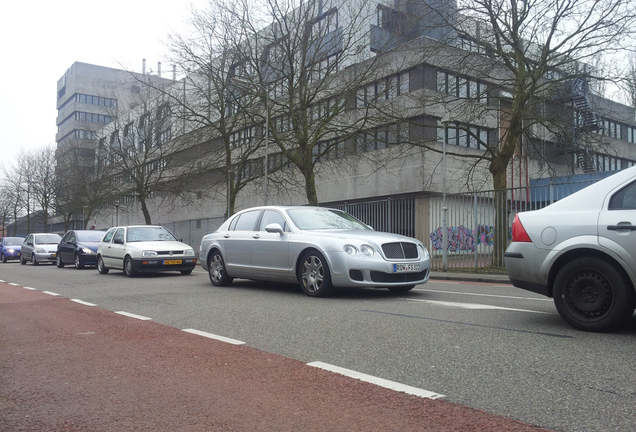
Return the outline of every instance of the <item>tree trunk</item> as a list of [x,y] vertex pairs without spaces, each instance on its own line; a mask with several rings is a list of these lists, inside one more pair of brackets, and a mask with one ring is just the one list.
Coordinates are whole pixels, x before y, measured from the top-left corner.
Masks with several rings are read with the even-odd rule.
[[316,188],[315,175],[312,169],[307,172],[303,173],[305,180],[305,187],[308,204],[313,206],[317,206],[319,205]]
[[151,216],[146,204],[146,201],[144,200],[140,200],[142,212],[144,216],[145,223],[146,225],[150,225],[152,224],[151,220]]

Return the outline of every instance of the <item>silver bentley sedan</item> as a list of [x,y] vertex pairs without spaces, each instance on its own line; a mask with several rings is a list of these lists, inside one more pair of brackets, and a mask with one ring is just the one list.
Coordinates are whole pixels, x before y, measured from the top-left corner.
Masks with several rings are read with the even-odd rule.
[[405,236],[375,231],[346,212],[328,208],[301,206],[267,206],[243,210],[229,218],[214,232],[203,237],[200,252],[200,258],[203,268],[208,271],[212,285],[227,286],[236,278],[299,284],[302,290],[309,296],[322,297],[332,294],[335,288],[354,287],[368,287],[387,288],[392,291],[403,292],[410,290],[417,284],[424,284],[429,279],[430,255],[421,241]]

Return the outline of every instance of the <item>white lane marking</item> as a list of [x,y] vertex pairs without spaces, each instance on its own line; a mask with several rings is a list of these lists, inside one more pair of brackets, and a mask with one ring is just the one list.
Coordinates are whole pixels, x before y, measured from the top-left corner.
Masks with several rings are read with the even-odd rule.
[[94,304],[80,300],[81,299],[71,299],[71,301],[88,306],[96,306],[96,304]]
[[150,318],[122,311],[115,311],[116,314],[118,314],[129,317],[141,320],[152,320],[152,318]]
[[223,336],[217,335],[194,329],[183,329],[183,331],[205,337],[217,340],[236,345],[243,345],[247,343],[245,342],[229,338]]
[[60,294],[48,291],[42,291],[43,293],[53,296],[60,296]]
[[34,291],[38,290],[36,288],[28,287],[22,287],[25,289]]
[[347,369],[321,362],[312,362],[307,364],[308,366],[315,367],[356,379],[386,388],[429,399],[434,399],[443,398],[444,395],[439,394],[422,389],[395,382]]
[[549,312],[535,311],[522,309],[501,307],[497,306],[469,303],[452,302],[440,301],[429,300],[415,299],[408,299],[408,298],[404,300],[415,302],[434,304],[442,306],[455,307],[466,309],[479,310],[499,310],[514,311],[534,313],[543,314],[549,314]]
[[0,278],[0,283],[6,283],[6,281],[5,280],[1,280]]
[[20,285],[16,283],[8,283],[8,285],[14,286],[18,287]]
[[552,302],[553,300],[549,298],[536,298],[528,297],[512,296],[496,295],[490,294],[472,293],[449,291],[440,290],[424,289],[415,289],[418,291],[427,292],[431,292],[449,294],[454,294],[472,296],[492,297],[499,298],[515,299],[526,300],[545,301]]

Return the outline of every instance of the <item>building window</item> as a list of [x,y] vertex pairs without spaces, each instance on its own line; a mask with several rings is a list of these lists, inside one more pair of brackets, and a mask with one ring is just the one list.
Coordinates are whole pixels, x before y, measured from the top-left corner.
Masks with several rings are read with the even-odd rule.
[[442,122],[438,120],[437,137],[437,142],[442,143],[446,140],[447,145],[454,145],[458,146],[485,150],[488,142],[489,142],[489,134],[490,130],[486,128],[458,123],[450,123],[446,129]]
[[627,141],[630,143],[636,143],[636,127],[627,126]]
[[463,77],[442,71],[437,71],[437,88],[438,92],[444,95],[454,96],[460,98],[466,99],[464,98],[474,99],[482,103],[488,103],[487,87],[485,84]]
[[596,133],[612,138],[621,139],[621,125],[614,121],[607,119],[601,119],[602,128],[597,130]]
[[333,8],[321,16],[313,22],[311,29],[313,38],[317,38],[330,33],[336,31],[338,27],[338,16],[337,9]]

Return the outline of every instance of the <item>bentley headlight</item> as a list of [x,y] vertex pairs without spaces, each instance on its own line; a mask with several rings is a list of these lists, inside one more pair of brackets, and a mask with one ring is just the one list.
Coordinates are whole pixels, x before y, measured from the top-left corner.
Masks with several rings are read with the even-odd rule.
[[358,251],[356,247],[352,245],[345,245],[344,248],[344,250],[347,254],[352,256],[357,254]]
[[420,243],[418,245],[422,252],[422,257],[425,259],[431,258],[430,257],[429,253],[427,249],[424,245]]
[[156,251],[148,250],[144,250],[142,253],[142,257],[153,257],[158,255]]
[[372,247],[368,245],[362,245],[360,249],[363,254],[368,257],[370,257],[374,256],[375,252],[375,249]]

